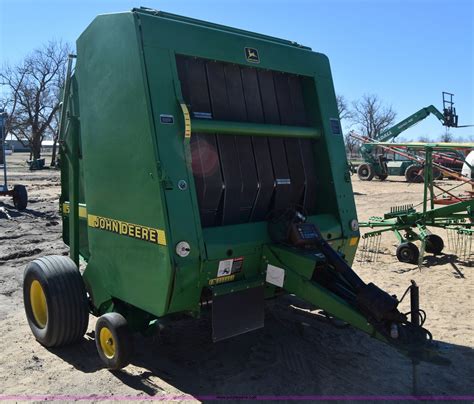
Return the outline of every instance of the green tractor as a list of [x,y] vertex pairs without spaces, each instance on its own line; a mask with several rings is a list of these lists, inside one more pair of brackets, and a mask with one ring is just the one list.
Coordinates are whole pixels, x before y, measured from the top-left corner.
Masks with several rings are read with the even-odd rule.
[[363,181],[371,181],[374,177],[382,181],[386,180],[390,176],[404,176],[408,182],[422,182],[423,176],[419,174],[421,167],[422,166],[410,160],[402,159],[388,159],[385,153],[377,156],[377,163],[363,163],[358,166],[357,171],[358,178]]

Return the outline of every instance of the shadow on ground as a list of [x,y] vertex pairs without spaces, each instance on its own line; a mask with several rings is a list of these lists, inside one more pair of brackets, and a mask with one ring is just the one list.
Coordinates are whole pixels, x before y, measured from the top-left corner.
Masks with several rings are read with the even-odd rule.
[[[350,327],[343,328],[332,325],[326,317],[308,312],[305,304],[291,295],[267,303],[265,325],[263,329],[216,343],[211,342],[211,327],[209,318],[182,320],[173,323],[157,337],[147,338],[137,335],[135,339],[135,355],[132,363],[142,370],[138,373],[130,372],[127,368],[112,373],[117,379],[135,390],[151,395],[161,394],[164,389],[160,379],[186,394],[195,396],[226,395],[384,395],[392,394],[403,395],[412,394],[412,362],[394,349]],[[460,395],[472,394],[473,381],[466,380],[465,365],[467,361],[474,364],[474,350],[467,347],[439,342],[439,349],[452,363],[447,367],[422,362],[418,367],[418,394],[441,395]],[[81,371],[89,373],[102,369],[91,333],[79,345],[50,350]],[[474,375],[474,369],[467,374]]]
[[457,255],[451,254],[441,254],[436,256],[430,255],[425,256],[424,262],[424,266],[429,267],[433,266],[449,264],[453,270],[454,277],[459,278],[465,279],[466,277],[464,273],[459,266],[459,264],[466,266],[470,266],[471,263],[461,259]]
[[402,268],[398,268],[393,270],[394,273],[401,274],[407,273],[415,271],[425,271],[432,267],[448,265],[452,268],[452,275],[456,278],[463,279],[467,279],[464,272],[460,265],[464,267],[470,267],[472,264],[472,262],[464,260],[454,254],[448,254],[442,253],[437,255],[425,255],[421,268],[415,264],[406,264],[409,266]]

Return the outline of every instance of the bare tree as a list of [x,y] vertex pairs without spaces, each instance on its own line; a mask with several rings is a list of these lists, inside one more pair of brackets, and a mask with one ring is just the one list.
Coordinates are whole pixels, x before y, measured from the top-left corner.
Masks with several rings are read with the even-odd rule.
[[25,146],[29,146],[33,159],[39,159],[41,155],[41,144],[44,139],[53,137],[57,131],[57,127],[60,102],[60,96],[64,81],[68,54],[70,53],[70,46],[60,41],[51,41],[46,45],[35,50],[16,66],[5,65],[0,71],[0,82],[6,90],[6,96],[0,100],[0,106],[8,110],[9,114],[6,127],[7,132],[12,134]]
[[[351,120],[352,117],[352,113],[348,106],[348,103],[343,95],[338,94],[336,97],[338,111],[340,120]],[[344,141],[347,155],[348,154],[351,156],[357,153],[359,149],[360,145],[359,141],[348,134],[344,134]]]
[[347,101],[346,100],[344,96],[340,94],[336,95],[337,106],[340,120],[346,119],[348,119],[352,118],[352,114],[348,107]]
[[359,141],[350,135],[350,133],[348,133],[344,135],[344,139],[346,151],[346,153],[352,156],[358,153],[359,151],[360,145],[360,141]]
[[418,138],[418,142],[427,143],[431,142],[430,141],[428,137],[426,136],[421,136]]
[[353,102],[352,118],[352,122],[358,126],[363,135],[372,138],[376,137],[385,129],[392,125],[396,117],[396,113],[391,106],[384,106],[377,95],[369,94],[363,96],[360,100]]
[[453,135],[449,132],[447,131],[441,135],[439,139],[440,142],[450,143],[453,142]]

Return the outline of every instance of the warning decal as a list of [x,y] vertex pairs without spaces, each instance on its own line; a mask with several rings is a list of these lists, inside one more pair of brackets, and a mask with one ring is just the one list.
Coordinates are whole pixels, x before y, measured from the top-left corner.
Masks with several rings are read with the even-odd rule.
[[241,271],[242,269],[244,257],[240,257],[238,258],[234,258],[220,261],[219,264],[218,268],[217,277],[227,276]]

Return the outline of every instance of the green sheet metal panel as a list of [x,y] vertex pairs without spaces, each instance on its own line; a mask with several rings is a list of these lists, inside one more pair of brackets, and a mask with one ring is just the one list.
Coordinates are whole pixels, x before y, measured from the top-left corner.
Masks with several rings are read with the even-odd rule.
[[[85,195],[88,214],[161,230],[167,235],[166,211],[163,202],[163,192],[153,127],[150,118],[146,79],[141,63],[141,49],[133,13],[98,16],[77,41],[77,60],[75,76],[78,81]],[[154,236],[147,241],[130,236],[131,226],[127,227],[128,236],[112,231],[99,229],[89,225],[89,243],[90,257],[85,274],[85,279],[98,305],[109,295],[156,315],[166,314],[173,275],[168,246],[156,244]]]

